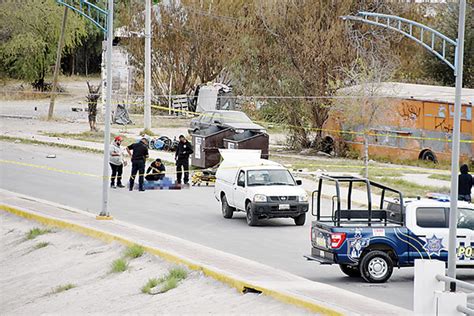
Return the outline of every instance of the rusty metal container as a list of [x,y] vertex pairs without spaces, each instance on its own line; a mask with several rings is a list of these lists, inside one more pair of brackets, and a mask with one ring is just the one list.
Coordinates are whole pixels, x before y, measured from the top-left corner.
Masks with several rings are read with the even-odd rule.
[[218,149],[220,148],[224,148],[223,140],[233,136],[235,132],[231,128],[212,126],[206,129],[200,130],[192,135],[193,144],[194,148],[194,152],[191,158],[191,164],[196,167],[203,168],[208,168],[217,165],[220,161],[221,158]]
[[265,133],[252,131],[246,131],[242,133],[235,134],[229,137],[226,137],[223,141],[224,148],[229,149],[254,149],[261,150],[261,158],[268,159],[269,155],[269,135]]

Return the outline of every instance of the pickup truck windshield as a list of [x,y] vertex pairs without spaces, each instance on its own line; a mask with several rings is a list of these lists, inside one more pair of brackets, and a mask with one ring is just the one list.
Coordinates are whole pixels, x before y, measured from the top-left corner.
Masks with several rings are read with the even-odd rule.
[[285,185],[294,186],[295,182],[288,170],[280,169],[282,170],[275,170],[269,169],[271,170],[249,170],[247,173],[247,180],[248,186],[269,185]]

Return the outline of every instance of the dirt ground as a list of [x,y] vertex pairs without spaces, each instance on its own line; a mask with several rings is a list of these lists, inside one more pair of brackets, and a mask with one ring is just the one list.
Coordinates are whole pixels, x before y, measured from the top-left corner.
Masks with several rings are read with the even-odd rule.
[[[173,266],[157,257],[145,253],[143,256],[129,261],[129,268],[125,272],[117,273],[110,272],[112,262],[122,256],[125,248],[118,244],[107,244],[91,238],[67,231],[55,229],[28,241],[25,236],[30,229],[44,226],[4,212],[0,212],[1,234],[0,271],[0,315],[87,314],[93,313],[110,314],[116,313],[139,314],[262,314],[285,315],[308,314],[306,311],[277,301],[265,296],[251,293],[241,295],[236,290],[207,277],[198,272],[189,272],[188,277],[175,288],[163,294],[151,295],[142,293],[141,288],[149,278],[158,278],[166,274]],[[74,288],[54,294],[56,287],[72,283]],[[44,248],[38,248],[41,243],[48,243]]]

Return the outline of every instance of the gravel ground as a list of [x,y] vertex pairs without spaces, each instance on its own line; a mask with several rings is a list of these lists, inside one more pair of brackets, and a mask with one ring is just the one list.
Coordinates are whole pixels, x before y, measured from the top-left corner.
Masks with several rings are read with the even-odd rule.
[[[83,314],[95,313],[108,314],[120,313],[147,314],[259,314],[286,315],[309,314],[304,310],[279,302],[265,296],[251,293],[243,294],[197,272],[190,272],[187,278],[174,289],[162,294],[152,295],[141,293],[141,287],[151,278],[164,276],[172,265],[154,256],[145,253],[142,257],[129,261],[129,270],[119,273],[110,273],[110,266],[113,261],[123,255],[124,247],[118,244],[106,244],[100,241],[74,233],[57,229],[31,240],[25,240],[26,233],[31,229],[42,225],[0,211],[1,232],[0,275],[0,315]],[[75,285],[72,289],[54,294],[54,288],[71,283]],[[40,249],[34,249],[41,242],[50,244]]]

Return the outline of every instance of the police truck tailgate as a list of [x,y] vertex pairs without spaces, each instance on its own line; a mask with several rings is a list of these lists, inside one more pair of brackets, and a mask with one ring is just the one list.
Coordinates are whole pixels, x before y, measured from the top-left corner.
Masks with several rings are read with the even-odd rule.
[[318,261],[322,264],[334,264],[336,259],[331,246],[333,242],[337,242],[333,238],[339,238],[335,236],[341,236],[337,233],[332,233],[329,226],[322,224],[318,223],[313,226],[311,232],[312,249],[311,256],[306,256],[307,259],[312,260]]

